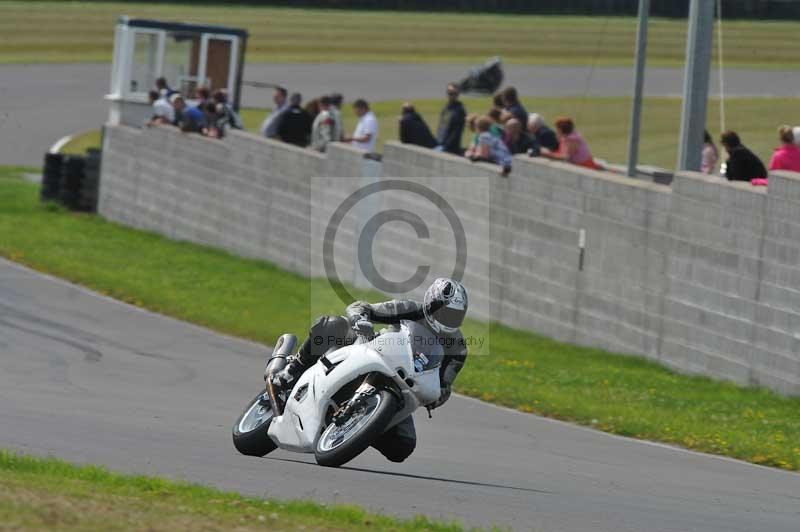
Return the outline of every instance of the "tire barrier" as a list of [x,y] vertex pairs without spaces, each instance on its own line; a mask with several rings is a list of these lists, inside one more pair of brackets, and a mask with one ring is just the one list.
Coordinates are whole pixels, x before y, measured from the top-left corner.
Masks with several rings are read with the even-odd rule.
[[40,198],[42,202],[55,201],[72,211],[96,212],[97,208],[100,173],[100,166],[101,152],[97,149],[89,149],[86,156],[55,154],[47,153],[45,157]]
[[44,159],[44,165],[42,177],[42,184],[40,194],[40,199],[42,202],[57,201],[59,196],[61,176],[61,170],[64,156],[59,153],[46,153]]
[[59,195],[59,200],[62,205],[71,210],[78,210],[81,183],[82,183],[84,172],[85,158],[82,156],[69,155],[64,158],[61,175],[61,183]]
[[79,210],[90,212],[97,212],[100,172],[101,150],[92,148],[87,150],[87,154],[84,169],[84,177],[80,189],[79,206]]

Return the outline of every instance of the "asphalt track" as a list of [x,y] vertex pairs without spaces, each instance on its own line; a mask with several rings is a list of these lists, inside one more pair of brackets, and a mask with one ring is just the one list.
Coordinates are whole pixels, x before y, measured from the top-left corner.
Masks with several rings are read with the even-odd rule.
[[0,260],[0,446],[38,455],[53,455],[73,461],[104,464],[115,470],[166,475],[254,495],[360,504],[377,511],[404,516],[423,514],[478,525],[499,524],[522,530],[553,531],[640,531],[797,532],[800,521],[800,475],[613,436],[456,397],[430,419],[418,416],[419,445],[406,464],[391,464],[371,450],[339,470],[315,466],[312,456],[277,451],[263,459],[239,456],[230,442],[230,426],[249,398],[259,389],[265,350],[262,346],[227,337],[135,308]]
[[[47,65],[0,65],[0,165],[39,165],[46,150],[62,136],[99,127],[107,118],[108,106],[103,97],[109,88],[110,64],[69,64]],[[470,66],[459,64],[371,64],[250,64],[246,66],[244,79],[282,84],[311,98],[323,92],[340,91],[349,101],[361,97],[371,100],[443,98],[446,83],[463,78]],[[623,96],[632,94],[632,69],[620,67],[568,67],[507,65],[506,82],[517,86],[525,96]],[[733,96],[798,96],[800,92],[800,71],[762,71],[726,69],[726,94]],[[646,94],[653,96],[680,96],[684,74],[680,68],[649,68],[645,85]],[[246,106],[267,107],[271,105],[271,91],[246,86],[242,100]],[[711,91],[717,93],[717,78],[713,75]]]

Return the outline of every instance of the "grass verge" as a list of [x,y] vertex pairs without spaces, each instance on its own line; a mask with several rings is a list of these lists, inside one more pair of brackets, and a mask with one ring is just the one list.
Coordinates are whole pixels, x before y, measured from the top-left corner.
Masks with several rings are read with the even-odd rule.
[[[250,36],[247,49],[247,62],[333,62],[478,63],[499,54],[507,63],[565,65],[631,65],[633,61],[636,27],[635,17],[543,16],[511,14],[428,13],[284,8],[260,6],[222,5],[216,6],[160,3],[106,2],[3,2],[0,9],[0,63],[109,62],[112,56],[114,25],[119,16],[125,14],[135,17],[210,23],[248,29]],[[796,68],[800,62],[795,43],[796,21],[729,20],[725,22],[725,33],[736,37],[725,39],[724,59],[726,67]],[[685,58],[687,20],[651,18],[649,29],[648,64],[652,66],[682,66]]]
[[[542,113],[551,123],[557,115],[572,116],[588,141],[595,156],[613,163],[622,163],[627,160],[630,105],[630,99],[621,97],[574,97],[550,98],[523,98],[523,102],[529,111]],[[799,100],[795,98],[727,98],[726,103],[728,126],[737,131],[745,144],[767,163],[777,143],[777,127],[795,113]],[[643,131],[640,142],[640,163],[674,169],[677,153],[681,101],[674,98],[647,98],[644,105],[643,118]],[[370,104],[380,123],[379,144],[398,139],[397,123],[403,101],[389,100]],[[100,139],[99,130],[76,136],[61,150],[66,153],[83,153],[87,147],[99,147]],[[442,100],[426,99],[413,102],[433,131],[437,127]],[[250,108],[241,111],[246,129],[256,132],[266,115],[267,110]],[[464,98],[463,101],[469,112],[487,112],[489,107],[489,98]],[[707,121],[712,132],[719,121],[719,107],[716,100],[710,100]],[[346,131],[351,132],[357,121],[349,105],[344,105],[343,116]],[[471,138],[471,132],[465,131],[462,144],[467,145]]]
[[116,474],[96,466],[75,466],[59,460],[34,458],[0,450],[0,529],[20,531],[58,530],[67,532],[93,530],[115,531],[134,530],[162,531],[185,530],[219,531],[282,530],[345,531],[381,530],[408,531],[422,530],[452,532],[463,530],[459,525],[434,522],[423,517],[404,520],[368,513],[358,507],[345,505],[325,505],[304,501],[284,502],[251,498],[202,486],[151,477]]
[[[491,351],[475,349],[455,386],[459,392],[524,411],[588,425],[612,433],[665,442],[800,472],[800,398],[785,398],[763,389],[744,388],[728,383],[678,374],[645,360],[556,342],[535,334],[492,325],[490,332]],[[235,335],[269,343],[286,331],[303,335],[314,312],[341,312],[341,305],[323,280],[307,280],[264,263],[122,227],[95,216],[72,214],[38,205],[38,188],[18,178],[21,169],[0,169],[0,255],[81,284],[131,303]],[[468,322],[464,333],[477,336],[487,333],[487,325]]]

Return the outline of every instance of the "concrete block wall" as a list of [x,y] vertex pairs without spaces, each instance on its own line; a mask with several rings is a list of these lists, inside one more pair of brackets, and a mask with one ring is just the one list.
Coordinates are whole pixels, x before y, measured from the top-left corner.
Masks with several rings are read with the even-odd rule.
[[[498,168],[409,146],[389,144],[384,155],[384,176],[488,176],[492,189],[487,206],[491,211],[492,286],[490,297],[492,315],[502,323],[539,332],[564,341],[646,356],[678,370],[732,380],[742,384],[763,385],[791,395],[800,392],[800,175],[778,172],[772,175],[769,190],[694,173],[678,173],[671,187],[540,159],[515,157],[514,170],[507,179],[498,175]],[[579,246],[581,231],[586,236],[583,260]]]
[[169,237],[221,248],[243,256],[267,260],[283,268],[305,275],[311,274],[311,224],[312,176],[322,176],[332,172],[348,172],[355,175],[361,171],[363,155],[352,148],[332,146],[328,156],[234,130],[224,142],[178,132],[172,128],[160,127],[141,130],[123,126],[105,126],[103,159],[107,166],[103,171],[98,212],[106,218],[139,228],[155,231]]
[[[166,127],[143,131],[120,126],[106,127],[100,194],[100,212],[105,217],[137,227],[263,259],[303,275],[324,276],[321,247],[332,213],[361,186],[397,178],[429,188],[453,206],[465,229],[469,251],[465,275],[474,316],[537,332],[565,341],[648,357],[678,370],[768,387],[786,394],[800,394],[800,175],[780,172],[771,175],[769,190],[690,173],[677,173],[671,187],[545,160],[516,157],[511,176],[501,177],[497,167],[394,142],[386,144],[382,165],[363,158],[363,151],[333,143],[324,155],[235,131],[223,142],[182,134]],[[380,228],[370,253],[376,269],[389,279],[408,279],[418,265],[432,265],[431,277],[452,269],[455,249],[451,226],[435,204],[408,192],[395,191],[358,203],[341,221],[333,248],[340,280],[369,287],[357,257],[357,243],[371,217],[389,208],[420,213],[430,230],[429,238],[419,238],[409,224],[394,222]],[[583,254],[578,244],[584,234]]]

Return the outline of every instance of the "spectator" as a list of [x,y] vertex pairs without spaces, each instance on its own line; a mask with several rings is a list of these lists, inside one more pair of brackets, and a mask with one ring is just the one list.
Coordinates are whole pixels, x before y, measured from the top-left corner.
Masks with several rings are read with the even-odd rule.
[[510,113],[522,124],[528,124],[528,113],[519,101],[517,91],[514,87],[508,86],[501,93],[504,109]]
[[165,77],[160,77],[155,80],[156,89],[160,94],[162,96],[168,101],[172,95],[178,93],[169,86]]
[[499,108],[493,108],[488,112],[488,116],[491,120],[490,133],[501,139],[503,138],[504,134],[503,124],[501,120],[503,110]]
[[461,140],[464,128],[466,116],[466,111],[463,105],[459,100],[459,91],[456,84],[450,83],[447,87],[447,94],[448,102],[442,110],[440,114],[440,118],[436,141],[441,150],[445,152],[460,155],[464,152],[461,147]]
[[399,137],[401,142],[428,148],[433,148],[437,146],[437,139],[433,137],[432,133],[422,117],[417,113],[411,103],[406,102],[402,107],[401,116],[399,123]]
[[204,114],[206,126],[202,130],[203,135],[213,138],[222,138],[224,135],[224,129],[222,108],[220,107],[212,101],[208,101],[198,107],[202,110]]
[[477,131],[477,120],[481,117],[474,113],[467,116],[467,120],[466,121],[468,129],[473,133],[470,144],[465,151],[464,156],[468,158],[471,158],[476,155],[478,146],[478,139],[479,135]]
[[172,106],[166,98],[162,96],[157,90],[151,90],[149,93],[149,101],[153,109],[153,116],[147,121],[147,126],[157,125],[161,125],[165,124],[169,125],[173,124],[175,117],[175,112]]
[[786,125],[779,128],[779,136],[781,143],[779,147],[775,149],[769,164],[769,170],[786,170],[796,172],[800,172],[800,148],[795,144],[795,140],[792,128]]
[[206,123],[205,115],[203,111],[197,107],[191,107],[187,106],[183,98],[180,94],[176,93],[171,96],[170,101],[174,109],[176,122],[175,123],[182,131],[187,132],[202,133],[207,124]]
[[278,135],[278,127],[279,127],[282,114],[288,109],[287,94],[287,90],[282,87],[276,87],[273,94],[273,101],[275,106],[269,115],[265,119],[260,128],[260,131],[262,135],[268,138],[276,138]]
[[306,103],[304,107],[305,110],[308,114],[312,121],[315,119],[320,112],[320,98],[314,98]]
[[504,105],[502,91],[497,91],[493,96],[493,100],[492,98],[494,108],[503,109]]
[[792,130],[794,139],[794,143],[799,146],[800,146],[800,126],[796,126],[792,128]]
[[515,118],[511,118],[505,125],[505,134],[503,140],[512,155],[524,153],[527,154],[535,148],[535,151],[538,156],[539,150],[538,145],[535,146],[530,136],[524,131],[521,123]]
[[278,129],[278,138],[287,143],[301,147],[305,147],[309,145],[312,125],[312,119],[306,110],[301,106],[302,100],[302,96],[298,93],[292,93],[290,100],[290,105],[282,115]]
[[536,140],[540,147],[546,148],[554,152],[559,149],[559,144],[558,139],[554,131],[546,125],[542,116],[536,113],[530,113],[528,119],[527,126],[529,134]]
[[337,140],[334,135],[335,131],[335,122],[331,110],[331,97],[326,95],[319,98],[319,112],[312,123],[311,138],[311,147],[320,152],[325,152],[328,143]]
[[577,165],[599,170],[601,168],[595,163],[587,143],[583,137],[575,130],[574,122],[570,118],[564,117],[560,117],[555,122],[555,126],[559,136],[559,150],[554,152],[548,149],[542,149],[541,155],[551,159],[565,161]]
[[721,143],[727,152],[729,156],[725,164],[726,168],[724,174],[728,180],[745,181],[750,181],[753,179],[767,179],[767,171],[760,159],[741,143],[740,139],[737,133],[729,130],[721,134]]
[[195,99],[198,101],[197,106],[204,109],[205,104],[211,101],[211,92],[209,87],[205,85],[199,85],[195,91]]
[[717,148],[714,144],[711,136],[707,130],[704,133],[704,142],[702,151],[701,166],[701,172],[705,174],[713,174],[719,157]]
[[490,132],[492,119],[487,116],[483,116],[478,119],[476,123],[476,128],[478,132],[478,145],[475,153],[472,155],[471,160],[476,161],[485,161],[494,163],[500,165],[502,169],[501,175],[506,176],[511,170],[512,156],[508,149],[501,139]]
[[354,146],[371,153],[375,152],[377,142],[378,130],[378,124],[377,119],[366,101],[362,99],[359,99],[354,102],[353,107],[355,114],[360,117],[352,137],[345,137],[345,141],[350,143]]
[[219,121],[222,126],[223,130],[228,127],[235,129],[243,130],[244,126],[241,118],[228,101],[227,90],[225,89],[217,89],[213,95],[213,100],[216,104],[218,108],[218,113],[220,116]]
[[341,108],[343,101],[343,96],[339,93],[334,93],[330,95],[331,101],[331,105],[329,110],[334,121],[334,132],[333,141],[341,141],[344,139],[343,128],[343,124],[341,116]]

